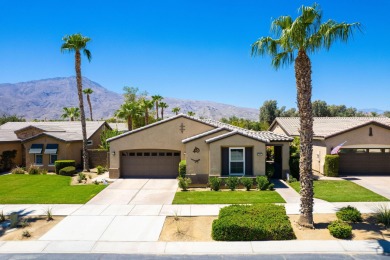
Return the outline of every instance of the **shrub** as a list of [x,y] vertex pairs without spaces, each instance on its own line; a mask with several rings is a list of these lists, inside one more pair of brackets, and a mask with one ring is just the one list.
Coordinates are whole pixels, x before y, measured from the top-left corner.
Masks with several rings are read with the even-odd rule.
[[187,177],[178,177],[178,185],[180,189],[181,187],[182,191],[187,191],[188,189],[189,184],[191,184],[191,179]]
[[378,223],[382,223],[383,224],[387,227],[390,227],[390,209],[385,205],[381,205],[376,209],[375,216],[376,218]]
[[269,181],[273,176],[275,171],[274,165],[269,163],[266,163],[266,175]]
[[288,183],[298,182],[296,181],[299,181],[295,178],[290,176],[288,180],[287,179]]
[[185,178],[186,174],[186,160],[181,160],[179,164],[178,173],[179,177]]
[[24,169],[20,167],[18,167],[14,168],[11,172],[13,174],[25,174],[25,170]]
[[238,187],[239,183],[239,179],[240,178],[231,176],[229,177],[225,180],[226,185],[228,186],[231,191],[233,191]]
[[56,161],[55,162],[55,170],[56,174],[59,174],[61,169],[62,169],[66,167],[71,166],[75,167],[75,160],[58,160]]
[[45,211],[46,219],[47,221],[51,221],[54,220],[52,212],[52,208],[48,207]]
[[76,172],[76,168],[73,166],[70,166],[62,168],[59,172],[60,175],[69,176],[73,176]]
[[7,151],[3,151],[1,155],[0,156],[0,171],[3,170],[11,170],[14,165],[14,159],[16,158],[17,150],[9,150]]
[[234,205],[223,208],[220,211],[218,219],[214,220],[212,226],[212,239],[220,241],[248,241],[271,240],[283,240],[296,239],[291,225],[283,206],[268,204],[256,204],[254,205]]
[[5,221],[6,219],[6,218],[4,214],[3,209],[0,213],[0,223]]
[[47,175],[48,171],[45,169],[41,169],[40,174],[45,175]]
[[257,188],[260,190],[267,190],[268,186],[269,186],[269,182],[266,176],[257,176],[256,178]]
[[96,167],[97,171],[98,176],[99,175],[102,174],[108,170],[104,167],[99,165],[99,166]]
[[99,185],[99,183],[96,179],[93,183],[96,185]]
[[28,174],[33,175],[39,175],[41,171],[41,170],[38,166],[32,165],[31,165],[28,170]]
[[253,178],[244,177],[240,178],[240,180],[241,184],[245,187],[247,191],[250,191],[251,187],[252,189],[253,183]]
[[26,237],[27,238],[31,237],[31,235],[29,231],[27,230],[25,230],[24,232],[23,230],[22,237]]
[[209,183],[211,190],[218,191],[220,190],[221,182],[222,184],[222,179],[221,179],[217,177],[210,177],[209,179]]
[[269,183],[268,188],[268,190],[272,191],[273,189],[274,191],[274,183]]
[[327,155],[325,156],[324,171],[324,175],[327,176],[336,177],[338,176],[339,166],[339,156],[337,155]]
[[299,180],[299,170],[300,172],[299,166],[299,162],[300,158],[299,154],[291,154],[290,158],[289,159],[290,175],[294,178],[298,180]]
[[360,222],[362,221],[362,217],[360,211],[354,207],[348,205],[347,207],[344,207],[339,210],[336,214],[337,218],[340,220],[350,222]]
[[344,239],[350,238],[352,235],[352,226],[347,223],[340,220],[337,220],[332,222],[328,225],[328,229],[330,233],[333,237]]
[[83,172],[79,172],[78,175],[78,182],[81,183],[82,181],[87,179],[86,176]]

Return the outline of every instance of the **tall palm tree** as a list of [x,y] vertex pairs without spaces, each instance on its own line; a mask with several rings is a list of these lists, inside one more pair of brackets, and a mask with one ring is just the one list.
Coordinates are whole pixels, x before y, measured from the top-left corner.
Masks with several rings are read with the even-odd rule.
[[195,112],[191,111],[188,111],[187,114],[189,116],[195,116]]
[[78,107],[63,107],[63,113],[60,117],[64,119],[69,118],[70,121],[74,121],[74,120],[79,118],[80,116],[80,111]]
[[180,111],[182,109],[179,107],[174,107],[173,109],[172,107],[172,112],[176,114],[177,116]]
[[156,114],[156,118],[158,121],[159,117],[159,101],[160,103],[163,99],[163,97],[159,95],[154,95],[153,94],[152,99],[155,103]]
[[90,62],[91,58],[91,52],[86,48],[87,44],[90,40],[90,38],[84,36],[79,33],[71,35],[62,38],[64,42],[61,47],[61,52],[75,52],[75,69],[76,73],[77,89],[79,101],[80,114],[81,120],[82,131],[83,141],[83,167],[84,171],[89,171],[88,155],[87,150],[87,141],[86,124],[83,99],[82,90],[81,60],[81,50]]
[[86,94],[89,107],[90,111],[90,118],[92,122],[93,120],[92,111],[92,107],[91,103],[90,96],[93,92],[94,91],[90,88],[87,88],[83,90],[83,93]]
[[170,106],[168,104],[164,102],[160,102],[159,105],[161,109],[161,118],[164,119],[164,109],[168,108]]
[[153,100],[149,100],[145,98],[142,98],[140,101],[140,105],[142,110],[144,111],[145,121],[145,126],[149,124],[149,112],[151,108],[152,110],[154,106],[154,102]]
[[141,115],[141,109],[139,103],[135,102],[127,102],[123,104],[122,104],[120,108],[115,112],[115,116],[119,118],[122,118],[127,120],[128,128],[129,131],[133,130],[133,119]]
[[312,86],[311,77],[312,72],[310,59],[308,55],[316,52],[323,48],[328,50],[334,42],[338,41],[347,42],[352,35],[354,29],[360,29],[360,23],[355,23],[349,24],[344,22],[340,23],[331,20],[321,23],[321,11],[318,5],[314,4],[313,6],[302,6],[299,10],[299,16],[294,20],[289,16],[282,16],[272,21],[271,30],[277,38],[267,37],[262,37],[252,44],[252,56],[261,56],[268,55],[272,57],[272,65],[276,70],[281,66],[294,63],[297,92],[297,98],[300,120],[300,166],[301,204],[299,224],[308,227],[313,227],[313,193],[312,170],[312,155],[313,121],[311,99]]

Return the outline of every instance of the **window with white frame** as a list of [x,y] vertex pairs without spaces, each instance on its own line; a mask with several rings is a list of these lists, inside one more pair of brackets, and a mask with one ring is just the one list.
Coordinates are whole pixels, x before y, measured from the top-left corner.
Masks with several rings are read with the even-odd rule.
[[243,147],[234,147],[230,148],[229,149],[229,174],[234,175],[244,175],[245,173],[245,148]]
[[57,160],[57,154],[50,154],[49,157],[49,165],[54,165],[56,160]]
[[34,164],[37,165],[43,165],[43,154],[35,154]]

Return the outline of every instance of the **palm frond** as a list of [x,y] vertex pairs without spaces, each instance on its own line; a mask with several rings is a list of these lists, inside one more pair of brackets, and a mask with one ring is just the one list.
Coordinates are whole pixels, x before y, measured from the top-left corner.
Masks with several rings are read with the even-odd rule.
[[293,22],[291,17],[289,16],[280,16],[280,17],[274,20],[271,25],[271,32],[275,33],[275,35],[280,35],[280,34],[282,31],[290,28]]
[[278,41],[270,37],[263,37],[261,38],[252,44],[252,48],[251,55],[254,56],[263,56],[266,54],[270,54],[271,56],[277,53],[278,47]]
[[275,55],[274,56],[272,60],[272,64],[275,69],[279,69],[281,67],[286,66],[294,62],[295,57],[294,56],[294,52],[290,51],[284,51],[286,52],[281,52]]

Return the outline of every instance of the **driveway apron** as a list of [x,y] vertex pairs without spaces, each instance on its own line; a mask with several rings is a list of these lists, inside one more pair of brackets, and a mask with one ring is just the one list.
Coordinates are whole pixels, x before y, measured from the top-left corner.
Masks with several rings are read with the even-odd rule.
[[38,240],[45,241],[123,241],[143,241],[147,242],[158,241],[166,216],[159,215],[164,205],[171,205],[177,188],[177,180],[173,179],[118,179],[92,199],[86,204],[82,206],[58,224]]
[[347,177],[343,177],[343,179],[351,181],[357,184],[378,194],[388,199],[390,199],[390,191],[389,187],[390,181],[390,176],[349,176]]

